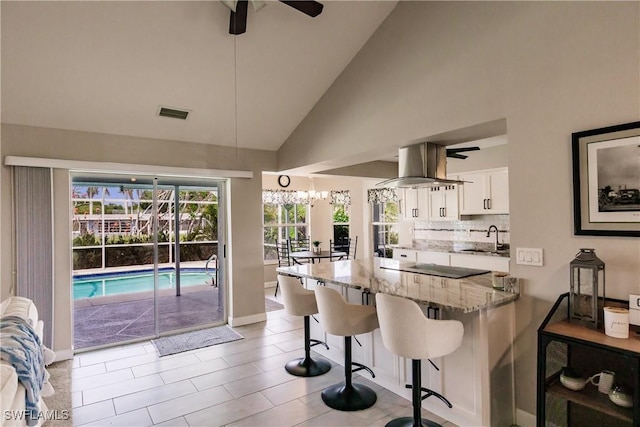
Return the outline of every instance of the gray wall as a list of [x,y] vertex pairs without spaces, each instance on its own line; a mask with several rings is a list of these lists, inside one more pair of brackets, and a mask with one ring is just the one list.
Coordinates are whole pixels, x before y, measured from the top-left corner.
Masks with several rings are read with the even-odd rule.
[[536,329],[558,295],[568,290],[568,264],[580,247],[594,248],[606,264],[608,296],[623,298],[640,289],[640,245],[637,238],[579,237],[573,234],[572,172],[570,139],[573,132],[639,120],[640,116],[640,4],[636,2],[404,2],[400,3],[278,152],[278,163],[283,169],[327,161],[338,153],[346,158],[385,146],[399,146],[437,134],[503,118],[507,121],[512,246],[544,248],[544,267],[511,266],[511,273],[524,279],[524,292],[517,304],[516,380],[518,408],[535,414]]

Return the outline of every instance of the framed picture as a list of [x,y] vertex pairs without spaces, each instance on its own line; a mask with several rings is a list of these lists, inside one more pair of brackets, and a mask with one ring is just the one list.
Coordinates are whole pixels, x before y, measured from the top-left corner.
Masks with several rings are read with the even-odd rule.
[[622,236],[640,237],[640,121],[608,127],[572,133],[573,190],[574,194],[574,234],[579,235]]

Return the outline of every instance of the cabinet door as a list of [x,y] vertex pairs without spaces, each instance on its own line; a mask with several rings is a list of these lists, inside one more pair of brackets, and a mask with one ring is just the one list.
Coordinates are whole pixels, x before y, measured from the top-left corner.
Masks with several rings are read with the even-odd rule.
[[417,217],[418,203],[418,194],[416,189],[405,189],[401,191],[402,197],[400,202],[402,218],[406,220],[413,220]]
[[458,198],[458,190],[456,186],[452,185],[440,186],[427,189],[429,202],[429,220],[434,221],[447,221],[459,219]]
[[487,187],[488,191],[486,196],[489,200],[489,212],[497,214],[509,214],[509,201],[508,178],[508,169],[493,171],[487,173]]
[[416,194],[416,198],[417,202],[416,209],[416,214],[415,219],[423,219],[428,220],[430,217],[429,208],[429,204],[430,200],[429,199],[430,193],[428,188],[415,189]]
[[486,174],[483,172],[478,172],[476,173],[471,173],[459,174],[459,180],[467,181],[460,187],[459,194],[460,214],[486,214],[486,207],[485,184]]

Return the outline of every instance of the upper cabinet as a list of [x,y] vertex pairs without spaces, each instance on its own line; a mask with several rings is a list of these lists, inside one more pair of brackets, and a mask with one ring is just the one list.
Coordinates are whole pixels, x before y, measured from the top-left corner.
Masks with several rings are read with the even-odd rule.
[[432,187],[424,190],[428,193],[429,203],[429,219],[433,221],[447,221],[459,219],[458,194],[458,190],[456,185],[448,185],[444,186]]
[[459,187],[459,206],[460,214],[509,214],[508,177],[508,167],[488,170],[464,173],[458,175],[459,180],[470,181]]
[[429,203],[428,194],[422,189],[416,189],[406,188],[401,191],[400,209],[403,219],[409,220],[424,219],[428,219],[429,211]]

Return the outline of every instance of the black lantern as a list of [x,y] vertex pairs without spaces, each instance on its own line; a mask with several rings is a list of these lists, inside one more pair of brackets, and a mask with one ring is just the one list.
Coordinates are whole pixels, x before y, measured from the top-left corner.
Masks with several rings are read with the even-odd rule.
[[580,249],[575,258],[570,264],[570,293],[569,297],[570,315],[569,319],[571,323],[578,323],[596,329],[602,324],[599,320],[599,307],[598,300],[600,286],[602,289],[602,296],[603,302],[605,295],[605,282],[604,273],[605,263],[596,256],[594,249]]

